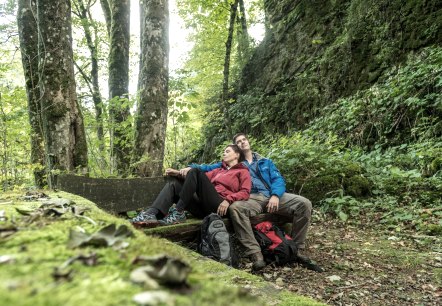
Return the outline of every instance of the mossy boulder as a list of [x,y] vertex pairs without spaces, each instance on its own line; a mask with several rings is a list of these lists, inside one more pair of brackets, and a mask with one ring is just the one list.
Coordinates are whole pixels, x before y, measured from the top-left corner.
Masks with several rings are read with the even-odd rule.
[[337,175],[326,175],[312,178],[301,182],[299,186],[299,194],[307,198],[314,203],[317,203],[323,199],[329,197],[334,193],[339,192],[342,188],[340,177]]
[[355,197],[364,197],[370,195],[370,191],[372,187],[372,183],[365,177],[362,175],[355,175],[344,179],[344,189],[346,194]]
[[[42,215],[38,218],[18,214],[17,208],[22,211],[34,211],[43,204],[38,200],[25,202],[19,195],[0,194],[1,209],[5,217],[0,220],[2,232],[0,239],[0,253],[2,257],[0,279],[0,305],[44,306],[53,305],[135,305],[134,296],[142,292],[160,292],[166,294],[170,302],[161,304],[176,305],[323,305],[312,300],[278,288],[259,277],[240,270],[233,269],[225,265],[209,259],[164,239],[148,236],[141,231],[135,230],[129,222],[98,209],[95,204],[80,197],[63,192],[55,193],[47,193],[53,198],[61,197],[74,202],[77,211],[84,211],[83,215],[74,215],[69,208],[60,218],[53,215]],[[159,254],[166,254],[189,265],[191,271],[183,288],[162,284],[158,290],[141,286],[131,281],[131,272],[138,266],[136,259]],[[80,247],[68,247],[68,242],[73,236],[72,231],[80,232],[76,238],[95,232],[110,223],[125,228],[133,233],[132,237],[124,236],[124,242],[117,247],[107,247],[100,243],[100,247],[90,244]],[[96,261],[81,261],[86,256],[96,258]]]
[[436,157],[431,163],[429,168],[430,172],[429,175],[433,175],[437,173],[438,172],[442,171],[442,157]]

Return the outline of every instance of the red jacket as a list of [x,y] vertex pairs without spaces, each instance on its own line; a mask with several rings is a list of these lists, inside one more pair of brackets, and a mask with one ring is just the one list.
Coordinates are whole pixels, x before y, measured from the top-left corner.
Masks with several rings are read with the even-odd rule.
[[221,167],[205,173],[211,182],[214,186],[220,196],[229,202],[230,204],[236,201],[241,200],[247,200],[249,197],[251,189],[251,179],[249,171],[247,167],[241,163],[239,163],[227,170],[227,165],[223,162]]

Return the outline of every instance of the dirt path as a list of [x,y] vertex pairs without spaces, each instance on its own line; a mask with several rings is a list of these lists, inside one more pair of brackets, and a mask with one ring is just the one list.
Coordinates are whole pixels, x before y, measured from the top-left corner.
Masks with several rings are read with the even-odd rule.
[[[322,273],[316,273],[296,265],[288,267],[276,267],[268,266],[260,274],[266,279],[289,290],[324,302],[331,305],[442,305],[442,237],[415,236],[378,229],[360,228],[339,224],[336,220],[316,222],[312,225],[308,242],[308,249],[307,254],[326,270]],[[250,265],[245,265],[244,269],[249,269]]]

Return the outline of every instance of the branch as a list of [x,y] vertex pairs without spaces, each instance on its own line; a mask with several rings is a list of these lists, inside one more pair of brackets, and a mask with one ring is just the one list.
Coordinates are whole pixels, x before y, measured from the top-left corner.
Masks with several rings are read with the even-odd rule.
[[91,85],[91,83],[92,83],[90,79],[80,66],[78,65],[76,61],[73,61],[75,66],[83,77],[91,93],[93,92]]

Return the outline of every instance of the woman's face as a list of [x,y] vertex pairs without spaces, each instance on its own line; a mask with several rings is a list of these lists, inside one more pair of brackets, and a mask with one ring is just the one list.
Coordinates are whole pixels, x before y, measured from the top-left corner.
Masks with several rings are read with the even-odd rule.
[[226,147],[223,154],[223,161],[227,163],[235,160],[238,161],[239,159],[239,153],[237,153],[230,147]]

